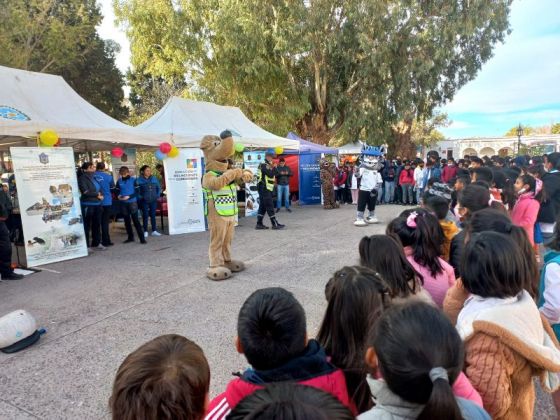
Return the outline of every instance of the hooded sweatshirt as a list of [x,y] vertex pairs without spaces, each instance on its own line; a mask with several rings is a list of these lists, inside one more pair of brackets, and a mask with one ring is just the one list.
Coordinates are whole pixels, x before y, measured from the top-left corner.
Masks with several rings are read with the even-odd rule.
[[[368,381],[375,405],[372,409],[358,416],[358,420],[383,420],[416,419],[424,408],[424,405],[406,401],[391,391],[387,383],[382,380],[378,380],[368,375]],[[457,403],[465,420],[490,420],[489,416],[482,408],[470,401],[456,397]]]
[[534,198],[534,193],[530,191],[529,193],[521,194],[513,208],[511,215],[512,222],[516,225],[521,227],[526,231],[532,246],[534,244],[534,226],[536,222],[540,207],[540,203]]
[[264,371],[249,369],[244,372],[241,377],[233,380],[227,386],[226,391],[213,399],[209,405],[205,420],[214,420],[225,419],[231,410],[244,398],[269,383],[291,381],[318,388],[336,397],[346,406],[351,408],[344,373],[329,362],[324,350],[316,340],[310,340],[305,352],[300,356],[295,358],[276,368]]
[[465,342],[466,354],[466,373],[473,385],[482,395],[484,406],[494,419],[532,419],[535,400],[533,376],[539,376],[544,389],[549,392],[556,390],[560,384],[557,373],[560,372],[560,349],[548,322],[542,319],[538,309],[528,292],[523,291],[518,296],[504,299],[484,298],[472,295],[466,301],[458,317],[457,330]]

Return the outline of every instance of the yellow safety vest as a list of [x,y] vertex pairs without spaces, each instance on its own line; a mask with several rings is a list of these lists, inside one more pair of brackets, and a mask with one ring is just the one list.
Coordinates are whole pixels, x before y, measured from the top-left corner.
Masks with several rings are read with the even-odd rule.
[[[237,195],[237,190],[234,183],[231,183],[216,191],[204,188],[203,187],[205,210],[205,216],[208,216],[208,202],[211,198],[214,202],[214,206],[218,215],[227,217],[230,216],[234,216],[238,214]],[[219,176],[221,174],[210,170],[209,173]]]
[[[273,191],[274,187],[274,178],[266,175],[264,176],[265,182],[265,186],[268,191]],[[261,169],[261,168],[262,163],[258,168],[257,175],[258,179],[258,183],[261,183],[263,175]]]

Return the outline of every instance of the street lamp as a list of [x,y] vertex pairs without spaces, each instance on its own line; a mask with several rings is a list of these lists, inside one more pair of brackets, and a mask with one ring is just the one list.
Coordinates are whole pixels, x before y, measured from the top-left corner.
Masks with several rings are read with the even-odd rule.
[[521,154],[521,137],[523,134],[523,128],[520,123],[517,128],[518,144],[518,156],[522,155]]

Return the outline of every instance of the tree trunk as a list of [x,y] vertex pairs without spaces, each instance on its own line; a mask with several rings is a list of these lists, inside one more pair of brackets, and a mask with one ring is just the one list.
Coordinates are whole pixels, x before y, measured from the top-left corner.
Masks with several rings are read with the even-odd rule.
[[326,113],[314,112],[308,114],[302,119],[296,123],[298,134],[302,139],[310,139],[312,142],[323,145],[328,145],[329,141],[333,137],[333,133],[328,129]]
[[412,120],[406,119],[393,126],[393,144],[389,146],[389,155],[394,158],[398,156],[402,158],[411,160],[416,158],[416,145],[412,142],[411,137]]

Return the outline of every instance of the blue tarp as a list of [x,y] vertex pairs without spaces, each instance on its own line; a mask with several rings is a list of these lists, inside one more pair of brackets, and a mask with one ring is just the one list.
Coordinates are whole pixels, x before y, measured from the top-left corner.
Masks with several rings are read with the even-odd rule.
[[289,132],[286,137],[292,140],[296,140],[300,142],[300,147],[299,151],[293,150],[285,150],[283,154],[323,154],[338,154],[338,150],[336,148],[332,148],[307,141],[302,139],[293,132]]

